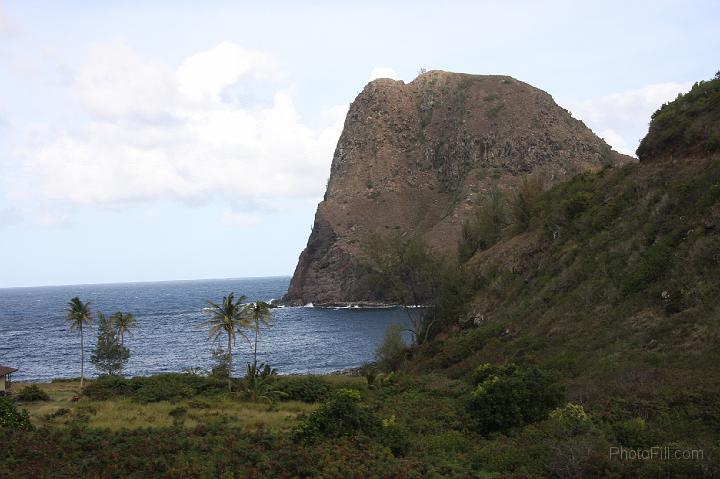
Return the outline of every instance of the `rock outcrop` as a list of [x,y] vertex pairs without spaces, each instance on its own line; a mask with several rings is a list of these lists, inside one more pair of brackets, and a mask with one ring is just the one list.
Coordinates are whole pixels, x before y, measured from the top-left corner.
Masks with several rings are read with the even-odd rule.
[[401,231],[422,236],[432,247],[444,251],[456,251],[462,223],[482,195],[495,185],[503,189],[511,189],[530,173],[542,174],[550,183],[564,180],[580,172],[633,160],[615,152],[580,121],[555,103],[550,94],[507,76],[485,76],[429,71],[409,83],[381,78],[369,83],[351,105],[334,155],[327,191],[317,210],[313,228],[306,249],[302,252],[284,302],[324,304],[373,301],[359,283],[355,262],[362,255],[361,244],[369,234]]

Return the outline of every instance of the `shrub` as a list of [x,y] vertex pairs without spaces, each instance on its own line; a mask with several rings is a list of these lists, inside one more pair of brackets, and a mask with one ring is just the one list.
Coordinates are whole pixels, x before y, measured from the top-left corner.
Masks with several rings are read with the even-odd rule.
[[374,365],[370,364],[364,364],[360,371],[363,377],[365,377],[367,384],[369,389],[373,389],[375,386],[375,382],[378,376],[377,370]]
[[66,416],[72,412],[70,409],[66,408],[60,408],[44,416],[46,420],[51,420],[60,417]]
[[525,231],[529,226],[532,218],[536,215],[539,203],[544,190],[544,182],[542,177],[535,175],[523,177],[521,184],[512,199],[511,206],[512,219],[516,229],[519,233]]
[[563,395],[560,387],[549,374],[536,367],[522,368],[512,364],[505,366],[495,366],[486,363],[475,370],[473,377],[474,388],[471,393],[468,404],[469,411],[473,416],[474,425],[478,432],[485,434],[525,425],[545,419],[550,411],[560,405]]
[[458,256],[460,261],[464,262],[471,258],[476,252],[484,250],[496,243],[500,238],[502,230],[507,223],[506,199],[499,188],[493,187],[478,205],[472,217],[463,222],[460,242],[458,246]]
[[569,403],[564,406],[555,409],[550,412],[548,424],[549,428],[562,433],[563,436],[569,436],[574,435],[589,429],[592,425],[592,420],[585,411],[583,406],[571,403]]
[[311,403],[324,401],[330,397],[332,389],[329,383],[320,377],[316,376],[302,376],[298,377],[284,377],[280,378],[275,386],[277,390],[284,393],[284,399]]
[[348,389],[340,389],[317,409],[299,423],[293,431],[293,437],[301,442],[311,442],[324,438],[336,438],[348,436],[364,435],[370,437],[378,437],[383,427],[382,420],[366,406],[361,404],[361,397],[359,391]]
[[590,206],[592,197],[591,197],[590,193],[584,191],[580,191],[571,196],[562,203],[562,208],[567,220],[572,220],[576,218],[584,212]]
[[407,356],[408,348],[402,335],[402,329],[400,325],[392,324],[387,327],[383,341],[376,349],[375,353],[378,366],[380,369],[388,372],[397,370]]
[[117,397],[129,397],[140,402],[174,401],[192,397],[198,394],[219,392],[224,389],[223,382],[218,378],[198,376],[179,373],[167,373],[144,377],[135,377],[130,379],[114,376],[102,376],[86,387],[83,394],[94,400],[105,400]]
[[17,398],[21,401],[31,402],[32,401],[46,401],[50,400],[50,396],[42,389],[36,385],[31,385],[25,387],[18,393]]
[[132,393],[133,390],[130,383],[130,380],[117,376],[100,376],[94,381],[86,386],[82,394],[93,400],[107,400],[115,397],[128,395]]
[[635,448],[644,446],[649,444],[650,440],[645,420],[639,417],[613,424],[613,431],[620,444],[626,446]]
[[131,380],[131,384],[133,388],[133,398],[140,402],[175,401],[192,397],[197,394],[204,392],[214,390],[219,392],[222,388],[222,381],[217,379],[194,376],[183,374],[172,373],[158,375],[147,377],[136,377]]
[[168,411],[168,415],[177,421],[185,417],[187,413],[187,408],[180,406],[178,406]]
[[642,253],[636,262],[630,265],[626,271],[625,276],[622,282],[622,287],[625,294],[628,294],[642,290],[648,285],[662,278],[665,273],[673,261],[673,250],[667,240],[659,240]]
[[18,410],[13,399],[8,397],[0,396],[0,428],[6,428],[20,430],[33,430],[27,410]]

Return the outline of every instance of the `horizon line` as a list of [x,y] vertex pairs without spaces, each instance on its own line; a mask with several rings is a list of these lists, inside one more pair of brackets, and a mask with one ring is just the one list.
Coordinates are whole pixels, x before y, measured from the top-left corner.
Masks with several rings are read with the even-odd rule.
[[19,289],[43,288],[66,287],[76,286],[80,287],[87,286],[105,286],[129,284],[140,284],[163,283],[186,282],[215,281],[249,280],[254,279],[290,278],[293,275],[270,275],[266,276],[251,276],[243,277],[209,278],[177,279],[154,280],[124,281],[88,283],[66,284],[52,284],[28,286],[0,286],[0,290]]

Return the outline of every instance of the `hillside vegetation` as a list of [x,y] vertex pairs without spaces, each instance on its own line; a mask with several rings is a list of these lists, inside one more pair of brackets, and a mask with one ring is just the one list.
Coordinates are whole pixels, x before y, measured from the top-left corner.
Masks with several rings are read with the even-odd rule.
[[714,153],[720,150],[720,70],[713,80],[696,82],[689,93],[679,95],[675,101],[665,104],[653,114],[648,134],[642,141],[637,151],[638,156],[642,161],[655,156],[666,156],[678,153],[691,153],[699,155]]

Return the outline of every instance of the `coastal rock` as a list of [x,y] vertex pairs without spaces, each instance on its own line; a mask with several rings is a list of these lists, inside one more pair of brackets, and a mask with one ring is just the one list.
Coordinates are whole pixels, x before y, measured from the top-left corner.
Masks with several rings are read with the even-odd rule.
[[359,283],[356,263],[362,255],[361,245],[369,234],[402,231],[423,237],[430,246],[440,251],[455,252],[463,222],[479,199],[495,185],[504,190],[514,189],[526,174],[540,173],[552,184],[569,178],[580,172],[621,164],[634,159],[615,152],[580,121],[555,103],[550,94],[507,76],[487,76],[431,71],[422,74],[409,83],[387,79],[374,80],[367,85],[351,105],[333,158],[330,177],[324,199],[318,206],[312,231],[307,246],[301,255],[284,302],[294,304],[331,304],[373,301],[372,295]]

